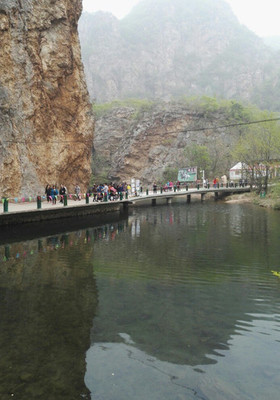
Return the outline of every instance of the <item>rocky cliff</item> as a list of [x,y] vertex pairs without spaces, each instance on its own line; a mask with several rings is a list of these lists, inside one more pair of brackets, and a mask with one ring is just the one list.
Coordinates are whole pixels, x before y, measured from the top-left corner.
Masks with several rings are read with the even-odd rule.
[[229,101],[220,106],[210,99],[206,98],[198,104],[194,102],[163,102],[159,103],[147,102],[132,102],[122,106],[112,103],[112,106],[95,106],[96,120],[94,146],[95,150],[93,160],[95,180],[129,181],[133,178],[140,179],[143,184],[151,184],[154,180],[163,181],[165,176],[171,179],[171,175],[168,176],[168,171],[174,174],[174,170],[189,166],[190,161],[187,154],[187,149],[195,145],[204,146],[208,149],[211,160],[210,170],[212,175],[224,174],[231,166],[231,148],[241,133],[241,127],[226,128],[221,126],[242,121],[248,117],[246,109],[239,103]]
[[64,183],[70,188],[77,181],[82,186],[87,186],[91,171],[91,160],[94,125],[80,54],[80,47],[77,29],[77,25],[82,9],[82,0],[0,0],[0,33],[1,37],[0,62],[0,195],[16,196],[41,193],[47,183]]
[[265,46],[261,38],[239,23],[228,4],[223,0],[141,0],[126,17],[120,20],[108,13],[83,14],[79,24],[83,60],[90,94],[98,102],[111,101],[115,99],[144,98],[169,100],[175,97],[199,95],[217,96],[222,98],[248,100],[262,107],[276,110],[280,109],[279,93],[280,79],[280,54]]

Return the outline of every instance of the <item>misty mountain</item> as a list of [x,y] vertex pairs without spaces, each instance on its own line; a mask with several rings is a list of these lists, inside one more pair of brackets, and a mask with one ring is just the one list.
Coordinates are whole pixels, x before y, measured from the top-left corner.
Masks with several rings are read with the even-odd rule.
[[214,96],[229,99],[247,100],[261,107],[273,110],[280,110],[279,92],[280,88],[280,53],[265,44],[263,40],[238,22],[229,5],[224,0],[143,0],[124,18],[119,20],[110,13],[99,12],[92,14],[84,13],[80,19],[79,28],[83,59],[90,96],[98,102],[108,102],[116,99],[137,98],[144,98],[169,100],[174,97],[203,95]]
[[280,50],[280,36],[268,36],[270,37],[265,37],[263,38],[264,42],[266,45],[271,47],[276,50]]

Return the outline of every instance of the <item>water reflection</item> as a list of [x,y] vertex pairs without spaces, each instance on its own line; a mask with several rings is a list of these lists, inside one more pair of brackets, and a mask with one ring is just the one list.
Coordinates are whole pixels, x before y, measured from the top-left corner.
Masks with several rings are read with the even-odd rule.
[[[88,367],[85,379],[86,384],[92,390],[92,398],[121,400],[125,398],[130,399],[206,399],[200,391],[189,383],[187,377],[190,372],[178,365],[162,362],[132,345],[125,343],[101,343],[90,348],[87,354],[87,363]],[[98,369],[97,361],[103,367]]]
[[54,235],[34,240],[17,242],[0,246],[0,335],[1,359],[0,398],[6,400],[13,394],[22,400],[39,398],[56,400],[86,398],[111,400],[134,399],[222,399],[277,398],[279,386],[278,361],[280,322],[280,302],[279,279],[271,274],[271,270],[279,270],[279,221],[280,215],[252,207],[209,204],[197,205],[176,204],[172,206],[135,209],[126,220]]
[[18,243],[1,249],[0,300],[0,346],[1,350],[0,367],[0,398],[4,400],[12,398],[25,399],[68,399],[90,398],[89,392],[84,383],[85,366],[85,353],[89,346],[90,340],[89,334],[97,303],[97,293],[96,284],[92,271],[92,247],[82,245],[77,243],[75,247],[71,248],[71,241],[80,240],[85,238],[73,235],[67,236],[52,237],[35,241]]
[[117,235],[127,230],[128,225],[127,221],[113,224],[106,224],[99,227],[86,229],[87,230],[79,230],[74,233],[67,233],[60,235],[51,236],[30,241],[20,242],[0,246],[0,263],[4,263],[8,261],[23,259],[31,259],[33,255],[61,250],[66,250],[77,246],[86,245],[91,246],[91,242],[99,240],[113,241]]
[[[276,355],[277,339],[271,332],[279,329],[279,292],[278,281],[273,278],[270,270],[277,267],[279,260],[279,230],[275,220],[279,216],[253,208],[206,205],[202,207],[160,207],[134,213],[129,219],[127,232],[108,247],[102,242],[96,243],[94,265],[99,293],[99,302],[91,337],[92,345],[88,352],[86,382],[92,393],[93,398],[104,395],[108,399],[122,399],[124,389],[128,399],[132,390],[136,391],[139,399],[145,399],[145,388],[149,388],[151,398],[212,398],[240,399],[245,393],[257,399],[257,381],[261,380],[266,389],[266,397],[274,399],[280,379],[274,374],[278,363]],[[233,375],[242,382],[242,391],[236,388],[229,378]],[[264,325],[268,323],[268,329],[261,329],[256,322],[257,314]],[[266,377],[259,363],[261,357],[266,365]],[[248,367],[248,359],[253,365],[245,377],[244,372]],[[249,350],[249,354],[243,349],[246,345]],[[220,397],[216,397],[219,391],[224,394]],[[211,381],[211,390],[207,389]],[[252,368],[259,368],[258,373]],[[130,384],[125,385],[123,379]],[[260,394],[263,389],[258,388]]]
[[[125,282],[121,279],[107,279],[98,277],[98,286],[100,295],[99,312],[95,320],[92,336],[92,342],[121,342],[120,331],[129,334],[139,349],[163,361],[194,366],[212,364],[217,362],[216,355],[222,355],[221,350],[229,350],[229,340],[236,331],[246,330],[251,323],[250,311],[255,310],[252,291],[247,285],[241,286],[228,282],[215,282],[209,287],[191,280],[183,285],[169,285],[163,282]],[[250,297],[243,292],[250,292]]]

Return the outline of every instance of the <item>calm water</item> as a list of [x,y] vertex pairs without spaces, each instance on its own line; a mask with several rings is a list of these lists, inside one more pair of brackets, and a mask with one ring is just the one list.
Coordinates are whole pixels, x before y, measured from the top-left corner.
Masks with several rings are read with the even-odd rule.
[[211,202],[187,205],[181,202],[173,205],[134,209],[129,216],[103,226],[8,244],[0,245],[0,399],[41,400],[70,400],[81,399],[104,400],[182,400],[193,399],[216,400],[278,400],[280,387],[280,279],[271,274],[271,270],[280,271],[280,213],[266,210],[248,205],[228,205]]

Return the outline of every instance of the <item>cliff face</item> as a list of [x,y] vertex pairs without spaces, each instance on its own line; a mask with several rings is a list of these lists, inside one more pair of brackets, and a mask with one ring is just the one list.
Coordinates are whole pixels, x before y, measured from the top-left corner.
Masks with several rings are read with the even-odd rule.
[[82,53],[90,95],[98,102],[105,102],[117,99],[138,98],[163,99],[168,100],[182,96],[207,95],[230,99],[248,100],[262,107],[277,111],[280,109],[279,94],[280,79],[279,74],[280,57],[277,53],[265,46],[261,38],[240,24],[227,3],[223,0],[141,0],[124,19],[119,20],[108,13],[83,14],[79,23]]
[[17,196],[41,192],[47,183],[65,183],[70,189],[77,181],[82,186],[87,186],[91,171],[91,159],[94,125],[81,61],[77,25],[82,8],[82,0],[43,0],[39,2],[34,0],[0,0],[0,33],[1,37],[0,64],[0,195]]
[[115,106],[96,114],[96,122],[94,144],[95,151],[93,159],[94,171],[94,176],[99,179],[128,181],[132,178],[140,179],[143,184],[149,184],[155,181],[163,180],[164,174],[168,169],[177,169],[188,167],[190,162],[187,155],[186,149],[194,145],[206,146],[212,161],[211,171],[218,176],[229,170],[232,161],[230,154],[231,147],[238,138],[240,131],[236,128],[212,128],[226,125],[233,122],[236,117],[235,113],[238,103],[231,102],[227,108],[209,112],[206,106],[192,106],[178,102],[170,103],[151,103],[141,107],[132,106]]

